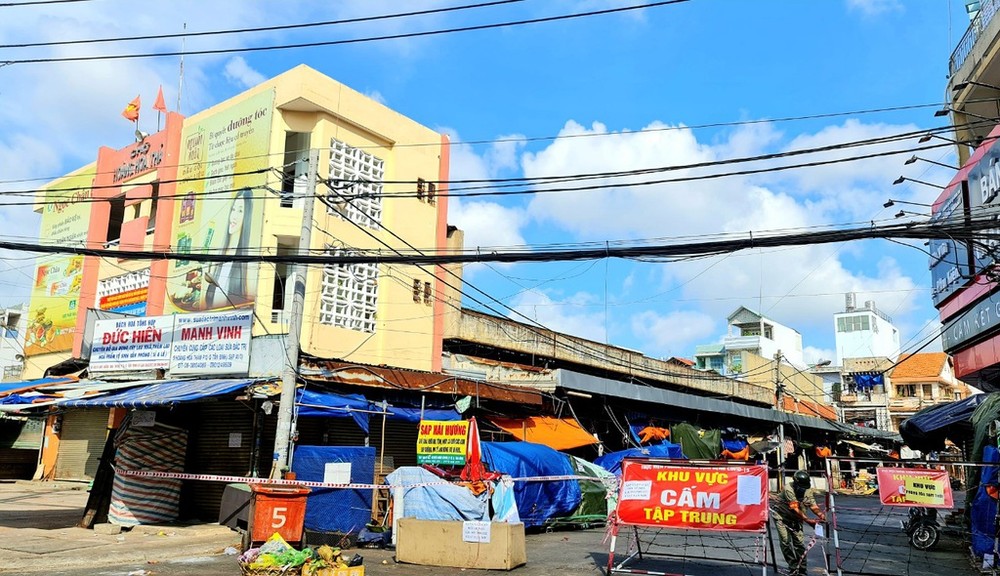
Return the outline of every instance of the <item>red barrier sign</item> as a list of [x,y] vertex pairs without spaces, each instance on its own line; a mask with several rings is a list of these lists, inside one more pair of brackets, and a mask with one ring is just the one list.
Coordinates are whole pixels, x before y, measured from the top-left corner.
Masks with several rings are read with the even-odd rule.
[[617,514],[618,522],[625,524],[654,527],[667,527],[705,530],[762,531],[768,519],[767,471],[765,466],[735,466],[701,467],[646,463],[626,459],[622,464],[622,475]]
[[938,469],[924,469],[881,467],[876,470],[879,489],[879,494],[882,504],[892,506],[928,507],[935,508],[953,508],[953,495],[947,471]]

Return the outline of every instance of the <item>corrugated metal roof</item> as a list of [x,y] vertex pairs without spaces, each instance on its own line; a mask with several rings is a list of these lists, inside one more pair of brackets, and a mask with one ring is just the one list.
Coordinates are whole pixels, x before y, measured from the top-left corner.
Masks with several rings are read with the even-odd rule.
[[246,388],[255,381],[251,379],[202,379],[194,380],[158,381],[154,383],[132,388],[118,393],[91,398],[73,399],[61,403],[62,406],[73,407],[121,407],[126,408],[160,406],[169,405],[196,400],[207,397],[222,395]]

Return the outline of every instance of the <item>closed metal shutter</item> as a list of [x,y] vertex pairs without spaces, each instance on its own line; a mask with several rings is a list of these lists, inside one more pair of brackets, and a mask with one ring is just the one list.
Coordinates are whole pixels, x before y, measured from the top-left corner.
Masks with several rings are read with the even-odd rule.
[[[390,473],[393,469],[405,466],[417,466],[416,447],[419,428],[418,423],[395,420],[387,420],[385,429],[386,431],[384,440],[385,452],[383,462],[386,473]],[[379,460],[382,444],[382,416],[372,415],[370,422],[371,435],[369,444],[376,449],[376,472],[378,474]]]
[[107,435],[107,428],[109,416],[109,408],[94,408],[92,409],[72,409],[64,414],[62,420],[55,473],[55,479],[80,480],[92,480],[97,471]]
[[[251,456],[253,448],[253,413],[250,406],[234,400],[221,400],[217,402],[198,403],[190,405],[191,418],[188,454],[188,472],[198,474],[246,476],[251,468]],[[185,515],[205,520],[217,520],[225,483],[211,481],[188,481],[184,487]]]

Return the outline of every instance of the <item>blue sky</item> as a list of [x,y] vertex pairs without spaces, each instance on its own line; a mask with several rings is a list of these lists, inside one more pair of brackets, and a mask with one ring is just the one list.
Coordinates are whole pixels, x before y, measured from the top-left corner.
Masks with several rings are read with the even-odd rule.
[[[963,0],[830,0],[692,0],[681,4],[576,20],[422,38],[238,55],[193,56],[186,59],[181,112],[191,114],[303,62],[426,125],[453,136],[453,178],[541,176],[668,166],[792,150],[943,126],[932,107],[784,122],[765,120],[943,102],[949,55],[969,24]],[[728,313],[744,304],[802,332],[808,361],[833,356],[832,314],[842,309],[845,291],[854,291],[894,317],[906,349],[939,327],[931,303],[927,256],[910,247],[876,241],[745,253],[684,263],[613,261],[469,267],[465,279],[513,308],[550,328],[643,351],[651,356],[692,355],[695,345],[720,340]],[[465,230],[467,247],[692,236],[891,219],[895,210],[881,207],[887,197],[929,203],[939,191],[922,185],[890,186],[899,174],[944,184],[952,175],[925,162],[903,167],[909,143],[867,148],[863,151],[902,150],[898,156],[765,175],[588,192],[453,200],[449,221]],[[0,161],[5,179],[53,177],[93,160],[98,146],[122,147],[131,141],[131,127],[118,113],[139,92],[147,112],[161,83],[173,110],[178,90],[177,58],[154,59],[54,64],[21,64],[0,68]],[[96,0],[74,4],[8,8],[0,28],[3,43],[177,32],[210,30],[336,19],[463,4],[459,1],[219,2],[128,3],[117,0]],[[638,0],[527,0],[518,3],[434,16],[286,32],[187,39],[188,49],[331,40],[517,20],[642,3]],[[5,52],[4,58],[179,49],[175,38],[127,47],[74,46]],[[33,261],[9,259],[0,266],[0,304],[26,300]],[[3,237],[37,236],[37,219],[9,207],[0,216]],[[562,138],[469,145],[462,143],[521,136]],[[949,148],[922,152],[927,159],[953,162]]]

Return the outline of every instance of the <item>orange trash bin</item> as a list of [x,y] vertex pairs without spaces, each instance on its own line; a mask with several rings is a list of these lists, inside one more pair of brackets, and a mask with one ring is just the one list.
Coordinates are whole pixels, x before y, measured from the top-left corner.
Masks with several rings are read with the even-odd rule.
[[309,488],[299,486],[251,484],[252,498],[248,530],[249,544],[266,541],[276,532],[289,543],[298,543],[302,541],[306,499],[310,492]]

